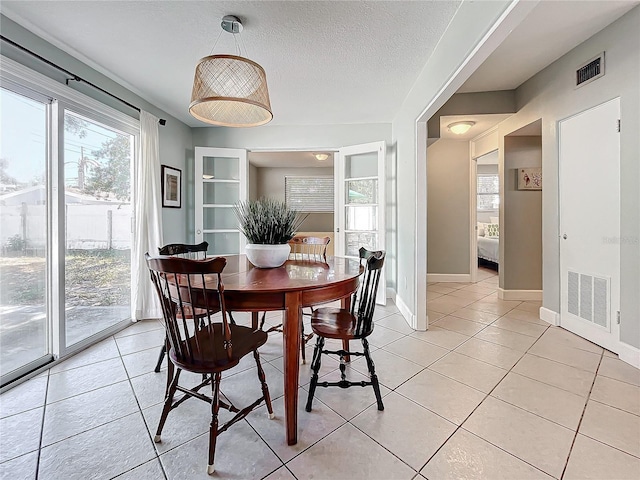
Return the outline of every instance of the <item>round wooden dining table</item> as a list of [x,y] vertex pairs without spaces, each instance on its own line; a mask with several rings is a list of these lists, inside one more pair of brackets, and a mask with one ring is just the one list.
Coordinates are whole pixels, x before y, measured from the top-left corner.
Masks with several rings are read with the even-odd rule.
[[290,446],[297,443],[297,416],[299,369],[299,358],[301,335],[300,331],[302,308],[338,300],[342,301],[342,308],[348,308],[350,297],[357,288],[360,274],[365,270],[357,260],[338,257],[327,257],[326,262],[319,262],[300,260],[288,260],[282,267],[265,269],[254,267],[244,255],[225,256],[227,263],[222,275],[225,292],[226,310],[252,312],[252,323],[257,329],[258,312],[269,311],[284,311],[283,325],[284,385],[285,420],[287,441]]

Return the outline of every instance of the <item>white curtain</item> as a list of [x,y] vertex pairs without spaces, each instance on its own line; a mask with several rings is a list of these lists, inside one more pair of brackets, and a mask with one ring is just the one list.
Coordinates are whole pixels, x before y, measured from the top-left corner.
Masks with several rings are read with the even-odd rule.
[[161,178],[159,152],[158,118],[142,110],[140,116],[140,146],[138,160],[135,170],[135,223],[132,274],[133,289],[132,308],[132,315],[135,320],[162,317],[162,312],[153,286],[145,259],[145,253],[156,254],[163,243],[162,234],[161,193]]

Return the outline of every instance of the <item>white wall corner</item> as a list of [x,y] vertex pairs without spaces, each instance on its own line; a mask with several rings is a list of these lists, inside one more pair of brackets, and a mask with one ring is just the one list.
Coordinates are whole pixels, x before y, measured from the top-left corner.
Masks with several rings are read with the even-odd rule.
[[559,326],[560,322],[560,317],[558,313],[544,307],[540,307],[539,312],[539,318],[544,321],[556,326]]
[[431,283],[440,282],[471,282],[471,274],[431,274],[427,273],[427,282]]
[[416,317],[409,308],[399,295],[396,295],[395,303],[401,314],[405,319],[411,328],[415,329],[417,328],[416,323]]
[[640,349],[633,346],[620,341],[619,344],[619,349],[620,349],[618,353],[619,359],[635,367],[640,369]]
[[386,298],[392,300],[395,304],[397,295],[395,289],[387,287],[386,290]]
[[542,290],[513,290],[498,288],[498,298],[502,300],[532,301],[542,301],[543,297],[543,293]]

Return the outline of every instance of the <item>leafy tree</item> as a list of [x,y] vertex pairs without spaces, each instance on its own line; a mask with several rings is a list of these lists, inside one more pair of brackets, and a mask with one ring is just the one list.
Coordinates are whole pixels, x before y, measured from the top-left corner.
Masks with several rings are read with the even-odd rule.
[[89,123],[82,119],[78,117],[71,115],[65,115],[64,124],[65,131],[77,135],[81,139],[87,137],[87,130]]
[[98,150],[93,152],[93,155],[98,162],[98,164],[92,167],[88,176],[85,187],[85,192],[98,196],[104,193],[112,193],[118,200],[125,201],[130,201],[130,141],[128,137],[123,135],[119,135],[114,138],[108,140],[102,143],[102,147]]
[[4,158],[0,158],[0,183],[4,184],[13,185],[17,185],[18,183],[16,179],[10,175],[7,171],[9,164],[9,160]]

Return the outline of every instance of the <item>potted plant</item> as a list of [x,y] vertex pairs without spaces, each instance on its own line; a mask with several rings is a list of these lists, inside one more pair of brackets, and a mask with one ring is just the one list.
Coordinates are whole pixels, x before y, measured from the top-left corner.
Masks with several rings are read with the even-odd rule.
[[267,198],[262,198],[256,201],[240,202],[234,206],[234,211],[239,221],[239,229],[245,235],[248,243],[245,248],[245,252],[250,262],[255,266],[261,268],[272,268],[281,266],[288,258],[290,251],[290,247],[287,242],[295,235],[296,231],[307,216],[295,210],[291,209],[283,202]]

